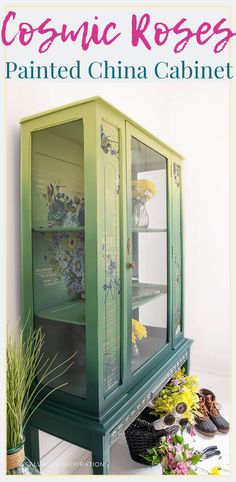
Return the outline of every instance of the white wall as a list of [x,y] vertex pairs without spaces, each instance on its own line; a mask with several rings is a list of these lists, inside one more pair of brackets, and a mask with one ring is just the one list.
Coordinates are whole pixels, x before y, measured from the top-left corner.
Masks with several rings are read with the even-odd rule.
[[9,321],[14,322],[19,316],[19,155],[19,118],[94,95],[100,95],[152,132],[185,155],[186,160],[184,164],[185,289],[185,314],[186,336],[195,339],[192,351],[192,367],[196,369],[227,373],[228,369],[229,297],[228,293],[229,249],[229,130],[228,83],[214,81],[154,83],[140,84],[128,83],[100,84],[60,83],[27,81],[23,82],[8,82],[7,103],[8,108],[7,119],[8,149],[7,157],[8,169],[8,265]]

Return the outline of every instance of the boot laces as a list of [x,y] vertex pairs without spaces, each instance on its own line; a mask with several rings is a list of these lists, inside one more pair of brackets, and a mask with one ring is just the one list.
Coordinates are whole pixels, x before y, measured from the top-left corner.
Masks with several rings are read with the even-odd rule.
[[214,400],[208,400],[207,406],[208,410],[211,416],[218,416],[220,415],[219,411],[221,407],[219,403],[218,403]]
[[204,399],[199,399],[198,405],[199,407],[199,411],[201,415],[199,416],[202,420],[207,418],[208,416],[208,411],[206,406],[205,403]]

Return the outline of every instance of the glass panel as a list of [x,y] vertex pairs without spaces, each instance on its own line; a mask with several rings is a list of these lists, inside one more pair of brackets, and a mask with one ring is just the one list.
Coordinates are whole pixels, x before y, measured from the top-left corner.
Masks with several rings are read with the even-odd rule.
[[137,369],[166,344],[167,340],[167,170],[167,162],[166,158],[136,139],[132,138],[132,231],[132,258],[134,265],[132,276],[132,372]]
[[119,152],[119,132],[118,128],[103,120],[101,127],[101,154],[103,174],[100,189],[103,196],[100,207],[100,221],[103,232],[102,243],[102,272],[101,270],[102,280],[101,305],[102,307],[101,314],[103,321],[103,373],[104,395],[106,396],[112,392],[120,383],[120,188],[119,181],[120,175]]
[[84,165],[83,122],[79,120],[38,131],[32,134],[32,193],[33,215],[32,221],[33,231],[33,264],[35,325],[42,326],[45,336],[45,355],[53,357],[57,353],[56,365],[77,352],[72,368],[56,381],[57,384],[68,382],[62,391],[82,397],[86,397],[85,356],[85,235]]

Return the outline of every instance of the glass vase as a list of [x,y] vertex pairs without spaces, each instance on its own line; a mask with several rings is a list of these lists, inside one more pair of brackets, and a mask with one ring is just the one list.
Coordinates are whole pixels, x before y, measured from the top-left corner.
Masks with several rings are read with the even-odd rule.
[[22,444],[18,446],[7,450],[7,475],[40,475],[40,473],[36,466],[25,457],[24,446],[24,444]]
[[149,218],[148,213],[146,207],[146,201],[138,199],[133,199],[132,212],[132,221],[133,227],[140,228],[147,228],[149,224]]

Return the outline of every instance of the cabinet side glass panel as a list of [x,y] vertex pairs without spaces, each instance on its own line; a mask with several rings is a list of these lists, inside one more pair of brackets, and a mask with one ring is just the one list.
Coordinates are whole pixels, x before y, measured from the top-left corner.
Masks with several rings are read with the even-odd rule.
[[173,185],[172,189],[173,195],[173,234],[174,238],[173,261],[173,314],[174,336],[176,336],[180,334],[182,330],[182,243],[181,220],[181,166],[174,162],[172,167],[173,173]]
[[85,204],[84,181],[84,144],[83,121],[79,120],[48,128],[32,133],[32,215],[34,302],[34,311],[35,327],[41,326],[45,335],[44,354],[42,362],[48,357],[52,359],[56,355],[55,362],[52,367],[61,363],[73,355],[72,365],[66,372],[48,385],[52,387],[67,383],[60,390],[86,399],[86,372],[85,339],[86,334],[85,303],[86,294],[85,283]]
[[132,183],[131,187],[132,197],[132,260],[134,264],[132,276],[132,312],[131,316],[132,330],[132,372],[140,367],[152,356],[167,344],[167,159],[132,136],[131,144],[132,156]]
[[103,370],[104,396],[106,396],[114,390],[120,383],[120,171],[119,148],[119,132],[118,128],[106,121],[103,121],[101,127],[101,155],[103,174],[103,183],[100,187],[102,194],[102,202],[100,212],[103,229],[102,242],[102,275],[101,298],[103,302]]

